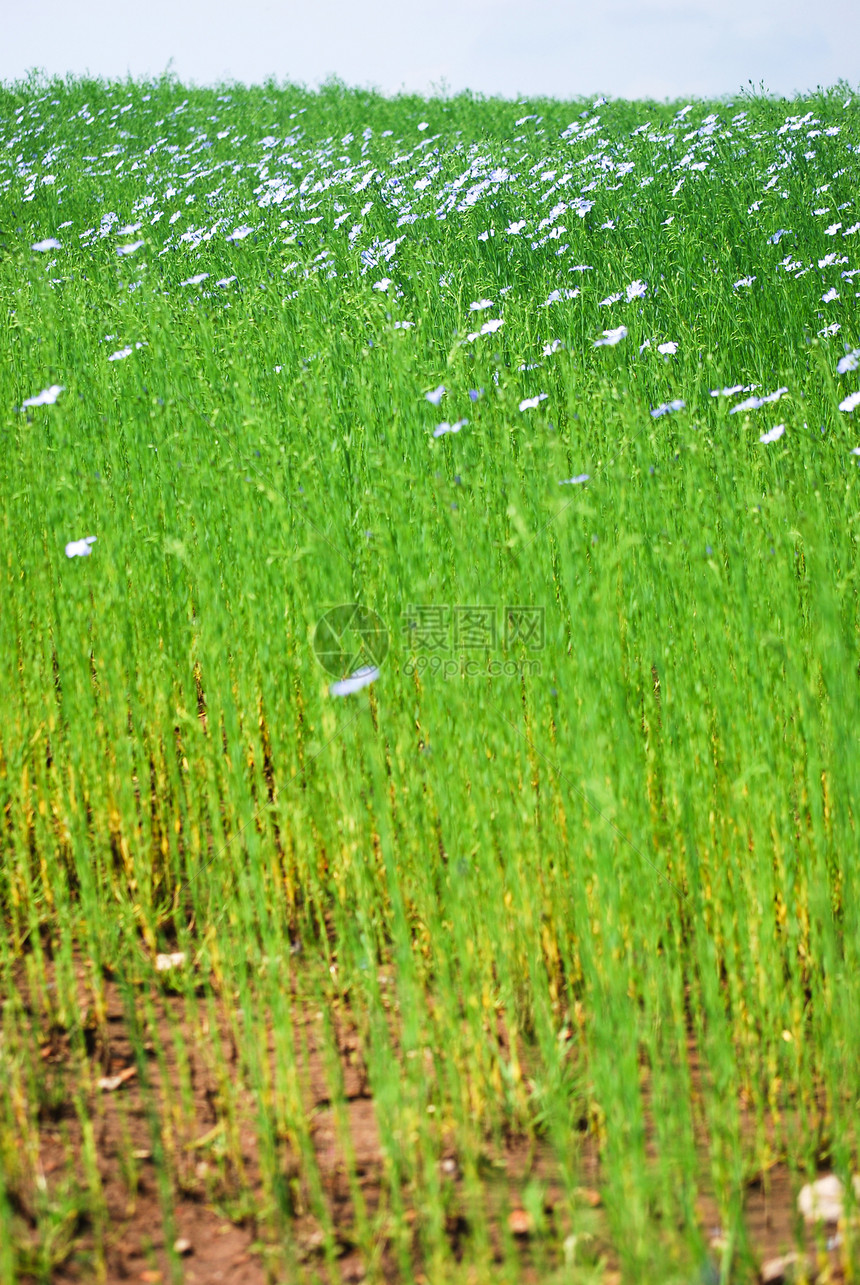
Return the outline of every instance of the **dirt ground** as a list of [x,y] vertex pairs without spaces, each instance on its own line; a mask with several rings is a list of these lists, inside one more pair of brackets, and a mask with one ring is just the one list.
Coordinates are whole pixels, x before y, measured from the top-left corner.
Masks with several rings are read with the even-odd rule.
[[[233,1162],[225,1163],[224,1123],[211,1061],[189,1036],[183,996],[167,987],[156,997],[161,1057],[149,1048],[147,1074],[155,1100],[173,1102],[167,1139],[179,1190],[174,1199],[174,1224],[166,1228],[152,1155],[151,1094],[144,1092],[127,1027],[126,1014],[118,984],[106,980],[106,1024],[88,1045],[99,1099],[93,1143],[106,1209],[106,1281],[118,1282],[256,1285],[301,1278],[300,1263],[321,1282],[405,1279],[391,1238],[377,1237],[377,1261],[369,1269],[354,1239],[355,1209],[325,1072],[319,1021],[313,1005],[297,1002],[291,1010],[297,1044],[307,1043],[308,1062],[301,1090],[335,1238],[335,1254],[327,1259],[322,1226],[310,1212],[298,1157],[291,1158],[293,1270],[276,1269],[272,1248],[257,1224],[263,1190],[250,1094],[245,1115],[231,1120]],[[550,1147],[511,1135],[499,1151],[488,1142],[488,1207],[508,1210],[491,1229],[492,1254],[503,1263],[502,1219],[519,1245],[524,1281],[563,1280],[561,1246],[570,1229],[565,1223],[563,1189]],[[37,1182],[59,1202],[70,1181],[82,1180],[85,1133],[66,1081],[72,1064],[68,1033],[55,1028],[41,1046],[40,1055],[53,1090],[41,1107]],[[334,1016],[358,1185],[370,1219],[379,1214],[384,1170],[375,1110],[360,1052],[360,1041],[348,1007],[342,1005]],[[788,1166],[779,1164],[747,1188],[745,1211],[751,1244],[760,1263],[772,1263],[770,1281],[804,1279],[799,1262],[779,1272],[774,1261],[794,1246],[796,1211]],[[586,1135],[579,1140],[582,1205],[592,1228],[591,1257],[603,1259],[602,1280],[617,1285],[622,1278],[602,1211],[597,1143]],[[98,1268],[93,1259],[94,1228],[72,1218],[59,1233],[49,1278],[59,1285],[75,1285],[96,1279]],[[448,1214],[445,1229],[453,1256],[458,1260],[468,1224],[462,1174],[452,1146],[441,1159]],[[842,1281],[836,1246],[810,1236],[805,1259],[806,1280]],[[719,1281],[722,1234],[715,1202],[703,1195],[699,1205],[701,1225],[712,1251],[714,1285]],[[518,1206],[527,1181],[540,1181],[545,1193],[545,1236],[533,1237],[529,1215]],[[25,1190],[10,1193],[25,1239],[33,1231],[36,1194]],[[193,1097],[177,1109],[177,1038],[186,1047]],[[240,1057],[226,1019],[211,1036],[220,1040],[226,1066],[237,1066]],[[416,1211],[410,1208],[406,1216],[415,1233],[410,1255],[417,1285],[428,1282],[418,1244]]]

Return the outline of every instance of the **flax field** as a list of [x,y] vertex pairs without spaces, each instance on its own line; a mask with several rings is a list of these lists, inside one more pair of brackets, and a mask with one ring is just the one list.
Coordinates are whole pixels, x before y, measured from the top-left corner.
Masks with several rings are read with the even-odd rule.
[[[789,101],[753,89],[716,102],[385,97],[339,84],[189,87],[177,82],[30,79],[0,91],[0,1282],[399,1282],[714,1285],[736,1281],[857,1279],[860,1063],[860,852],[857,833],[860,708],[860,100],[846,83]],[[824,1177],[838,1208],[809,1210],[802,1194]]]

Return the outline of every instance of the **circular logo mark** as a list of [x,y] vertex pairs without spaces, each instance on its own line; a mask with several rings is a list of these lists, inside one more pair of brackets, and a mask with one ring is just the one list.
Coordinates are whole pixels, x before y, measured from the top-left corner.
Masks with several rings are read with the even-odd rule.
[[365,667],[379,668],[387,655],[389,644],[388,631],[379,616],[373,611],[359,604],[346,604],[331,609],[318,621],[313,638],[313,649],[317,659],[326,672],[337,678],[344,678]]

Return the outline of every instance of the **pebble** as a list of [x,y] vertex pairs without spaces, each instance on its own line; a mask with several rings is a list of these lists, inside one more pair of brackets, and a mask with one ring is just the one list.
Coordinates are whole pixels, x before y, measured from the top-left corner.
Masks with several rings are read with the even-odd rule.
[[528,1212],[520,1208],[511,1211],[508,1218],[508,1223],[509,1229],[515,1236],[525,1236],[529,1234],[532,1229],[532,1219]]
[[[835,1174],[828,1174],[802,1187],[798,1197],[798,1208],[807,1223],[814,1223],[820,1220],[826,1223],[836,1223],[842,1218],[844,1207],[843,1185]],[[860,1199],[860,1175],[854,1175],[853,1182],[855,1197]]]

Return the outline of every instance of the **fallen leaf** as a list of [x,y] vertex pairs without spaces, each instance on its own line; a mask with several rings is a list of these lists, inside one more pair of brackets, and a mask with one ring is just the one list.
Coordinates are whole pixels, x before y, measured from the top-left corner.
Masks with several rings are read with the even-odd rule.
[[123,1084],[132,1078],[137,1074],[137,1069],[134,1065],[126,1068],[114,1076],[109,1076],[101,1077],[97,1082],[97,1086],[101,1091],[112,1092],[118,1089]]
[[602,1198],[599,1192],[590,1188],[580,1187],[575,1189],[574,1193],[575,1197],[594,1208],[599,1207],[602,1202]]
[[224,1132],[225,1124],[221,1121],[199,1138],[186,1144],[186,1150],[191,1150],[206,1147],[212,1143]]
[[763,1285],[777,1285],[785,1280],[789,1273],[794,1274],[792,1270],[799,1266],[802,1260],[799,1254],[792,1252],[785,1255],[768,1260],[761,1265],[760,1274]]

